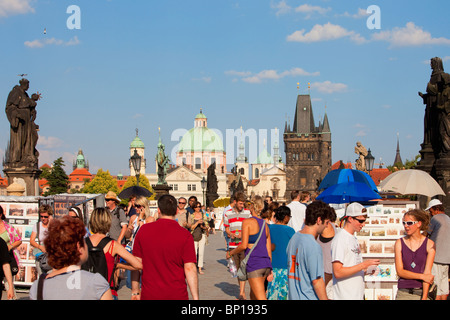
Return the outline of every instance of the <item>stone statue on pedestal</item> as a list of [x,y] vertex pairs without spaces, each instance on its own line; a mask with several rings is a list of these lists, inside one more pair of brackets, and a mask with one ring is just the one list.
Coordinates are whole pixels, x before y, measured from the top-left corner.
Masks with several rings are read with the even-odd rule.
[[37,102],[41,96],[39,93],[35,93],[30,98],[26,91],[29,89],[29,81],[26,79],[20,79],[20,85],[15,86],[8,95],[5,112],[10,123],[10,138],[8,147],[6,151],[5,165],[10,168],[17,168],[21,167],[34,168],[38,168],[38,161],[39,153],[36,149],[36,145],[38,140],[38,132],[39,127],[35,124]]
[[419,92],[424,104],[426,105],[424,121],[424,145],[431,145],[434,152],[435,157],[447,156],[450,152],[450,120],[449,116],[450,108],[450,75],[444,72],[442,58],[436,57],[431,59],[431,64],[432,72],[430,80],[427,85],[426,94]]
[[167,155],[165,153],[165,148],[164,144],[162,144],[160,139],[160,141],[158,145],[158,149],[156,157],[156,159],[158,167],[158,172],[157,170],[158,176],[158,185],[166,185],[167,183],[165,179],[167,175],[167,168],[169,163],[169,159]]
[[[450,74],[444,72],[442,59],[438,57],[433,57],[430,64],[432,71],[431,76],[426,88],[426,93],[418,92],[425,105],[424,128],[424,139],[420,149],[421,159],[416,168],[428,172],[439,184],[447,195],[450,193]],[[440,197],[444,205],[446,213],[450,214],[450,196]],[[420,201],[422,206],[427,204],[428,199],[424,199]]]
[[366,148],[358,141],[355,148],[355,153],[359,156],[355,164],[356,169],[362,171],[367,172],[365,162],[365,158],[368,154],[368,152]]
[[7,146],[3,163],[3,170],[8,180],[8,184],[17,183],[24,187],[26,196],[39,196],[39,185],[38,181],[41,171],[38,164],[39,153],[36,149],[38,138],[38,131],[39,127],[35,122],[37,113],[36,110],[37,102],[42,96],[38,93],[32,94],[30,98],[27,92],[29,88],[29,81],[23,77],[16,86],[12,89],[7,98],[5,112],[10,125],[10,138]]
[[206,206],[208,207],[212,207],[215,200],[219,198],[219,196],[217,192],[218,190],[218,181],[217,177],[215,173],[216,167],[216,163],[214,162],[208,167],[207,174],[207,178],[206,199]]
[[168,185],[166,180],[168,165],[169,167],[169,157],[165,153],[165,146],[161,141],[161,137],[159,137],[158,149],[156,154],[157,170],[158,180],[157,184],[152,186],[155,193],[155,199],[158,200],[161,196],[165,194],[169,194],[169,191],[172,190],[172,187]]

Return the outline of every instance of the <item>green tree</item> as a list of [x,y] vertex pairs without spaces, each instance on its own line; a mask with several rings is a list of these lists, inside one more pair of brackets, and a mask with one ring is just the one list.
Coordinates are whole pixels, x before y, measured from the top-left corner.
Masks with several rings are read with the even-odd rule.
[[117,181],[110,175],[109,171],[104,171],[101,169],[99,169],[95,177],[92,181],[87,183],[81,191],[82,193],[97,194],[105,194],[109,191],[113,191],[117,194],[119,190],[117,185]]
[[51,168],[50,168],[46,166],[41,168],[42,171],[39,178],[41,179],[45,179],[48,180],[48,178],[51,172]]
[[421,158],[420,153],[419,155],[415,155],[417,156],[413,159],[411,160],[406,159],[405,164],[398,162],[400,163],[396,163],[392,166],[387,166],[388,169],[392,172],[405,169],[414,169],[417,165],[418,162]]
[[65,172],[63,168],[65,165],[62,156],[54,161],[53,166],[50,172],[47,177],[49,185],[49,190],[43,195],[45,196],[66,193],[68,189],[69,182],[69,178]]

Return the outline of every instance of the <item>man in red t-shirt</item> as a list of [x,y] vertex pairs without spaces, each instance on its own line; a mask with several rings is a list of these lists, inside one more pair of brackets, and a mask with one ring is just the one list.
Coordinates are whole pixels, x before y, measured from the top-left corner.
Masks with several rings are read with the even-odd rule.
[[[194,300],[199,300],[197,268],[196,267],[196,257],[193,237],[190,232],[180,226],[175,219],[177,208],[177,201],[172,195],[163,195],[158,201],[158,209],[159,219],[155,222],[144,224],[138,232],[134,241],[133,251],[133,255],[142,261],[143,266],[142,273],[141,300],[189,300],[187,285]],[[133,296],[139,293],[133,292]]]

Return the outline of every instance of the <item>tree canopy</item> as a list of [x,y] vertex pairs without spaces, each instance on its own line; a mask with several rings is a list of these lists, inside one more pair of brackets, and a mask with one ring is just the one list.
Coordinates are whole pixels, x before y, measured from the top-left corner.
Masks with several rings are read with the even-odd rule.
[[62,157],[60,157],[54,161],[53,166],[51,170],[47,175],[47,179],[49,186],[49,190],[42,195],[46,196],[53,195],[57,194],[66,193],[68,188],[69,182],[69,178],[65,172],[63,168],[65,165]]
[[81,191],[82,193],[97,194],[105,194],[109,191],[113,191],[118,195],[119,189],[117,185],[117,181],[112,177],[108,170],[103,172],[103,169],[99,169],[95,177],[92,181],[88,182]]

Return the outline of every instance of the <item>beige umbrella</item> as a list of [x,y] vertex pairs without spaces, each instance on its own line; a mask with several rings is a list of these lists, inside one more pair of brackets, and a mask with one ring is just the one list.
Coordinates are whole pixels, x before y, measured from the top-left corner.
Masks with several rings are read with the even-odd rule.
[[442,188],[439,185],[434,178],[424,171],[415,169],[409,169],[407,170],[400,170],[391,174],[382,181],[379,186],[379,190],[383,192],[393,192],[406,195],[409,194],[417,194],[432,197],[438,195],[446,195]]

